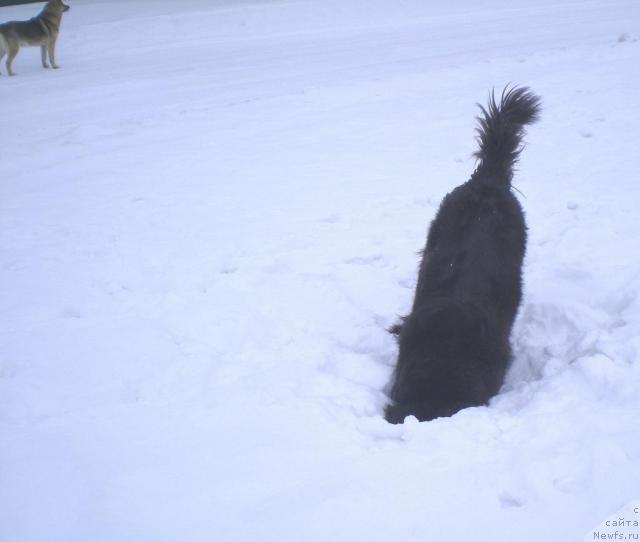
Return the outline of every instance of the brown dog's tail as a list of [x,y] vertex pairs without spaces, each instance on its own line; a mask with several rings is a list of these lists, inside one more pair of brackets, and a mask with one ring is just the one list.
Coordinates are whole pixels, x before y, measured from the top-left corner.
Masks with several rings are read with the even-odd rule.
[[498,105],[492,90],[487,108],[479,105],[482,114],[478,117],[477,140],[479,144],[479,150],[473,155],[478,159],[479,163],[473,178],[491,185],[502,185],[509,189],[513,173],[513,168],[522,150],[522,140],[524,133],[524,127],[537,121],[539,116],[541,100],[526,87],[514,87],[510,89],[506,87],[503,92]]

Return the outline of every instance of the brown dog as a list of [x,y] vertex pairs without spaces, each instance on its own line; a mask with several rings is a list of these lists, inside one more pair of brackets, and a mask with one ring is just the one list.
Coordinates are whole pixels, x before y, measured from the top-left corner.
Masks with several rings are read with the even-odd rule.
[[59,68],[55,60],[55,47],[59,32],[63,13],[70,9],[62,0],[49,0],[42,11],[36,16],[27,21],[12,21],[0,25],[0,60],[8,53],[6,64],[9,75],[13,76],[12,63],[21,46],[41,46],[42,67],[48,68],[47,57],[47,51],[52,68]]

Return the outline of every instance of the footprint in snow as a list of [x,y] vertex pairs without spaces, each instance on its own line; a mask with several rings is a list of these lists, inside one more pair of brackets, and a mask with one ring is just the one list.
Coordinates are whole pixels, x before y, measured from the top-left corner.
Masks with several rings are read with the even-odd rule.
[[398,281],[398,285],[406,289],[412,289],[416,286],[414,279],[412,278],[405,278],[407,279],[402,279]]
[[345,263],[353,265],[369,265],[378,263],[382,264],[386,263],[385,258],[379,254],[365,257],[355,257],[346,259],[344,262]]
[[237,272],[237,267],[233,266],[224,266],[219,270],[220,274],[232,274],[236,272]]
[[85,317],[84,313],[79,309],[75,308],[65,308],[63,312],[63,316],[66,318],[75,319],[81,319]]
[[520,498],[508,493],[504,491],[497,495],[502,508],[508,508],[521,507],[524,505],[524,501]]

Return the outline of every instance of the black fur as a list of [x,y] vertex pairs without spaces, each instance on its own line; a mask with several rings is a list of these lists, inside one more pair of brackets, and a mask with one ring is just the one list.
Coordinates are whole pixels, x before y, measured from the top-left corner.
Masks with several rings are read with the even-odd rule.
[[524,126],[537,120],[541,101],[526,88],[505,89],[498,105],[492,92],[487,109],[480,106],[482,114],[478,118],[478,166],[468,181],[447,195],[430,227],[422,257],[412,312],[389,330],[398,337],[399,353],[391,394],[392,403],[387,406],[385,416],[390,423],[402,423],[407,415],[415,415],[421,422],[452,414],[463,408],[485,404],[501,387],[511,354],[509,336],[521,299],[521,272],[526,244],[526,227],[522,208],[511,190],[513,168],[521,151]]

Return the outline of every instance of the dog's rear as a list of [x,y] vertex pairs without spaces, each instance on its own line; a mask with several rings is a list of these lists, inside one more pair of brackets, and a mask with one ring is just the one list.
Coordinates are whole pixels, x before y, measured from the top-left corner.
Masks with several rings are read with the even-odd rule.
[[398,336],[399,354],[391,394],[392,403],[386,408],[386,419],[398,424],[409,414],[423,421],[452,414],[465,407],[484,404],[500,389],[510,357],[509,335],[521,298],[521,271],[526,245],[526,229],[523,212],[511,189],[514,166],[522,149],[521,142],[525,125],[536,122],[541,101],[524,87],[504,91],[498,104],[491,94],[488,106],[478,119],[478,167],[466,183],[458,187],[445,197],[430,228],[422,258],[412,311],[393,331]]

